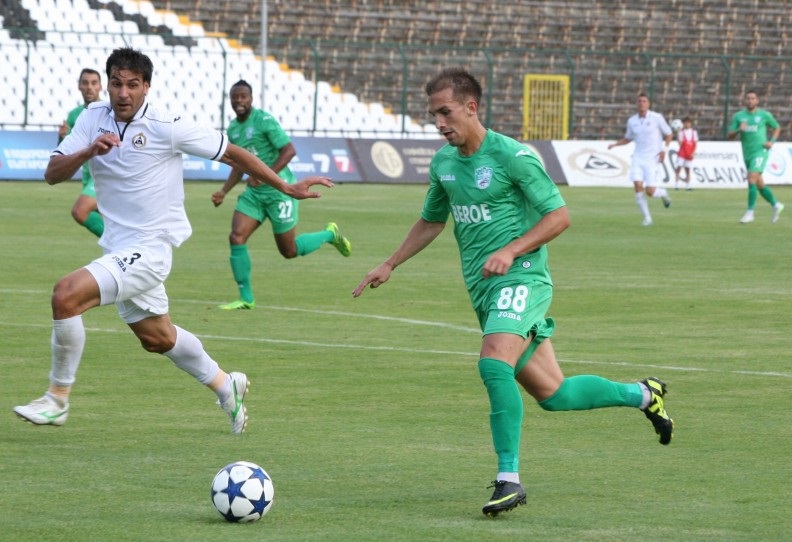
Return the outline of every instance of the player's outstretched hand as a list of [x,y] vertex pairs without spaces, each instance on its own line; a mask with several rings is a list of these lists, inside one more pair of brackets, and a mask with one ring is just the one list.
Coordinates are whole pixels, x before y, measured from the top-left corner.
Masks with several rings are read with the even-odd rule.
[[321,197],[321,193],[309,190],[311,186],[320,185],[330,187],[334,186],[333,182],[329,178],[321,176],[311,176],[291,185],[290,186],[290,192],[288,195],[296,199],[302,199],[317,198]]
[[353,297],[359,297],[368,285],[372,288],[377,288],[388,280],[393,270],[392,266],[386,262],[383,263],[371,270],[357,286],[353,292]]

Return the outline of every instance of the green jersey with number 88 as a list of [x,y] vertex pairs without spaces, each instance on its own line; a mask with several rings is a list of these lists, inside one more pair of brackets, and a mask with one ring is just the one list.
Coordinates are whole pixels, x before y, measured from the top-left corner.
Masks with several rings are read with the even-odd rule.
[[424,203],[422,218],[430,222],[446,222],[450,214],[455,219],[454,233],[459,248],[464,279],[475,309],[487,302],[488,291],[504,282],[512,282],[519,274],[523,283],[543,283],[552,285],[547,259],[547,249],[544,245],[534,251],[516,258],[507,275],[486,279],[481,275],[484,264],[491,254],[526,233],[546,214],[566,205],[557,187],[545,170],[535,153],[515,140],[501,134],[488,130],[480,148],[472,156],[462,156],[456,147],[447,145],[440,149],[433,158],[430,167],[430,185]]

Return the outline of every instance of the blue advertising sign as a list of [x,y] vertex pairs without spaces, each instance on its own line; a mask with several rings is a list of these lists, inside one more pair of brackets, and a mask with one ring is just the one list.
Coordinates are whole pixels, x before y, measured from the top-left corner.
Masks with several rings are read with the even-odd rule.
[[351,151],[347,140],[343,138],[292,137],[292,142],[297,152],[297,156],[288,164],[290,168],[299,180],[309,176],[318,175],[329,177],[335,182],[358,182],[362,181],[361,172]]
[[[361,174],[350,151],[346,139],[336,138],[293,137],[292,142],[297,153],[288,166],[298,179],[318,175],[329,177],[335,182],[361,182]],[[186,155],[184,155],[184,179],[189,180],[226,180],[230,172],[230,167],[221,163]]]
[[58,137],[56,132],[0,131],[0,179],[9,180],[43,180],[45,172],[52,150],[56,148]]

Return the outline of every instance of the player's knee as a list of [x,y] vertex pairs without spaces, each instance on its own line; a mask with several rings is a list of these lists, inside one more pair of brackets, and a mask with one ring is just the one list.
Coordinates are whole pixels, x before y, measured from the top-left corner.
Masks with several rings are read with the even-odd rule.
[[83,224],[87,219],[88,213],[83,209],[76,206],[71,209],[71,214],[74,220],[79,224]]
[[144,333],[138,335],[141,345],[145,350],[149,352],[162,354],[173,349],[175,345],[175,336],[173,339],[161,334],[150,334]]
[[296,258],[298,254],[296,246],[292,247],[279,247],[279,251],[282,256],[287,259],[291,259]]
[[54,319],[60,319],[69,317],[77,314],[77,309],[79,305],[79,300],[75,293],[75,286],[70,277],[65,277],[56,283],[53,289],[51,300],[52,313]]
[[568,398],[566,391],[566,378],[552,394],[542,400],[537,401],[538,405],[545,411],[564,411],[569,410]]
[[247,237],[237,232],[232,231],[229,236],[229,241],[230,245],[241,245],[246,244]]

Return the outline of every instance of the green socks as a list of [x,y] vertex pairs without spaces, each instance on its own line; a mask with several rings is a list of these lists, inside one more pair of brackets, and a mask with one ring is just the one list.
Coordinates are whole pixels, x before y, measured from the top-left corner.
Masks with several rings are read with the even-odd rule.
[[250,279],[252,267],[247,245],[231,245],[230,263],[234,279],[237,283],[240,293],[240,298],[244,301],[249,303],[254,301]]
[[103,233],[104,229],[104,223],[101,214],[95,211],[91,211],[88,215],[85,221],[82,225],[97,237],[101,237]]
[[772,191],[769,186],[765,186],[758,191],[764,199],[773,206],[777,205],[776,204],[776,200]]
[[333,233],[327,230],[323,230],[317,232],[301,234],[296,238],[295,242],[298,256],[304,256],[318,250],[323,244],[331,242],[333,239]]
[[519,460],[519,449],[523,411],[523,401],[517,384],[514,378],[514,372],[512,367],[506,363],[492,358],[481,358],[478,363],[479,372],[487,391],[491,405],[490,424],[494,447],[498,458],[498,472],[518,472]]
[[554,411],[587,410],[606,407],[621,406],[640,407],[643,400],[643,391],[638,383],[629,384],[614,382],[595,375],[579,375],[565,378],[558,390],[550,397],[538,403],[543,410]]
[[[240,299],[249,303],[254,301],[251,283],[251,274],[252,266],[247,244],[241,245],[231,245],[230,263],[234,279],[237,283],[240,293]],[[298,236],[295,241],[298,256],[303,256],[311,253],[319,249],[324,244],[333,241],[333,233],[327,230],[322,230],[317,232],[302,234]]]
[[[491,409],[490,416],[490,424],[493,442],[498,459],[498,472],[518,472],[519,462],[519,450],[523,412],[523,403],[521,394],[514,376],[514,369],[505,362],[490,358],[481,358],[478,363],[479,372],[488,394]],[[540,407],[549,411],[589,410],[603,407],[626,406],[640,408],[644,398],[643,391],[639,383],[619,383],[594,375],[579,375],[565,378],[558,390],[550,397],[538,403]]]
[[748,189],[748,203],[747,210],[753,210],[755,206],[757,200],[758,194],[758,187],[754,184],[749,184]]

